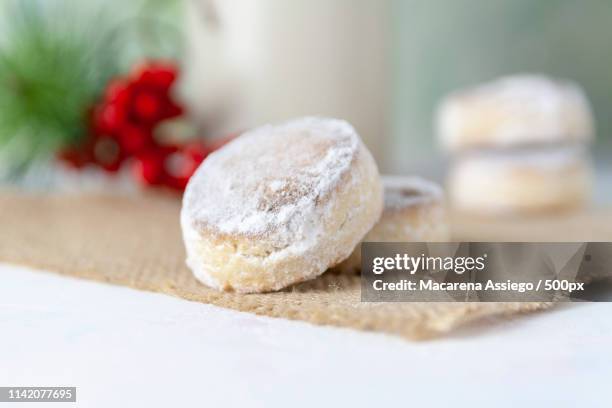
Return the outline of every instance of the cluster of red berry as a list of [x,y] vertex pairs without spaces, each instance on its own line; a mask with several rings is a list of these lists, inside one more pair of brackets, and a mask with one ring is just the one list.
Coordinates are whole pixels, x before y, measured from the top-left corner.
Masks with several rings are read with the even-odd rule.
[[112,80],[108,85],[101,100],[91,111],[88,137],[80,146],[63,151],[60,158],[78,168],[91,164],[96,165],[110,172],[115,172],[123,166],[131,166],[133,173],[138,181],[147,186],[164,186],[179,190],[184,189],[191,175],[212,149],[201,142],[192,142],[185,144],[168,143],[157,139],[155,132],[162,122],[181,116],[184,110],[173,99],[171,91],[177,77],[177,67],[169,62],[154,61],[139,65],[128,75]]

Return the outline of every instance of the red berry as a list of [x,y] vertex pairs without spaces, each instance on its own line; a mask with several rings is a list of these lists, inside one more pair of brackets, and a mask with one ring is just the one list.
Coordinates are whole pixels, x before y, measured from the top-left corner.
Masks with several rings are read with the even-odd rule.
[[163,164],[166,156],[161,152],[154,150],[156,149],[151,149],[140,154],[136,158],[134,168],[134,173],[138,181],[144,185],[155,185],[159,183],[163,175]]
[[114,132],[121,127],[126,120],[126,112],[123,107],[115,103],[107,103],[95,108],[93,128],[95,134],[106,134]]
[[133,111],[136,117],[146,123],[152,123],[160,119],[163,115],[163,101],[159,94],[145,88],[146,89],[139,89],[133,97]]
[[141,151],[151,143],[153,138],[151,132],[148,128],[131,124],[125,124],[117,133],[117,139],[121,148],[125,154],[130,155]]
[[116,103],[124,104],[129,99],[131,91],[131,84],[123,78],[117,78],[112,80],[111,80],[107,86],[104,97],[105,102]]
[[151,61],[138,66],[128,75],[114,79],[107,84],[102,100],[90,111],[90,138],[85,147],[61,153],[62,159],[77,167],[89,161],[97,164],[108,171],[117,171],[124,161],[131,157],[135,158],[135,171],[140,181],[147,185],[158,184],[168,184],[180,189],[209,151],[201,147],[188,146],[183,153],[175,146],[160,146],[155,144],[152,133],[159,122],[182,115],[183,108],[173,100],[170,90],[177,78],[178,70],[175,64],[165,61]]
[[165,107],[163,114],[163,119],[169,119],[177,117],[182,115],[183,113],[183,108],[178,105],[170,98],[168,97],[165,102],[166,102]]
[[202,162],[209,152],[202,144],[193,142],[181,147],[177,147],[177,151],[168,156],[165,162],[165,173],[164,184],[169,187],[180,191],[184,190],[189,180]]
[[170,88],[175,81],[177,76],[177,69],[175,65],[169,62],[155,61],[143,65],[137,68],[134,73],[135,80],[139,83],[154,87],[166,91]]
[[176,152],[177,147],[166,145],[152,145],[152,146],[138,154],[136,157],[135,174],[139,181],[146,185],[155,185],[163,183],[166,173],[166,163],[169,156]]

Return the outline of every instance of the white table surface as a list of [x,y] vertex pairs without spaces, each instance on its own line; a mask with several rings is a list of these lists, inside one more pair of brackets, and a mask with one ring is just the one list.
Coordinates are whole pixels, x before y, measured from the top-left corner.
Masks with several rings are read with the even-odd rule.
[[[537,406],[571,407],[612,406],[612,303],[573,304],[549,312],[467,329],[447,338],[430,342],[414,343],[390,336],[255,316],[162,295],[69,278],[0,263],[0,386],[78,386],[76,407],[197,407],[248,406],[318,407],[331,406],[481,406],[510,407]],[[76,404],[56,403],[52,407],[72,406]],[[18,407],[42,405],[21,403]]]

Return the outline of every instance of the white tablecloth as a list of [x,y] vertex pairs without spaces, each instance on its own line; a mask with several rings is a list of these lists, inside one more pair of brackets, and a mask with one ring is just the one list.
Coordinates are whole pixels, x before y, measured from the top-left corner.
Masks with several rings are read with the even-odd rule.
[[[549,312],[470,328],[444,339],[417,344],[389,336],[254,316],[162,295],[37,272],[25,268],[0,264],[0,386],[78,386],[76,407],[187,407],[256,406],[311,407],[336,406],[463,406],[521,407],[526,406],[612,406],[612,303],[570,304]],[[65,403],[53,407],[76,405]]]

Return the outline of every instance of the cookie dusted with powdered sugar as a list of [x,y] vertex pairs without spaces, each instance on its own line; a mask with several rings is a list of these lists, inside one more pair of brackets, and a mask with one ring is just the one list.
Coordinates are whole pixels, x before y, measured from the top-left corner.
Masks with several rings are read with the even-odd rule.
[[440,105],[437,116],[437,127],[441,145],[448,151],[455,151],[484,148],[503,148],[529,145],[552,144],[570,144],[590,142],[594,136],[594,120],[590,105],[582,89],[574,82],[549,78],[541,75],[524,74],[505,77],[468,89],[455,92],[447,96]]
[[319,118],[305,118],[274,126],[265,126],[248,132],[209,156],[190,180],[183,199],[181,222],[187,254],[187,263],[198,280],[215,289],[245,293],[278,290],[295,283],[314,278],[346,258],[379,218],[382,210],[383,194],[377,167],[371,155],[351,126],[342,120]]
[[593,175],[592,166],[586,149],[578,147],[553,147],[521,151],[497,152],[477,152],[457,160],[452,164],[448,182],[449,200],[457,210],[480,214],[513,214],[545,212],[578,209],[588,204],[591,196]]

